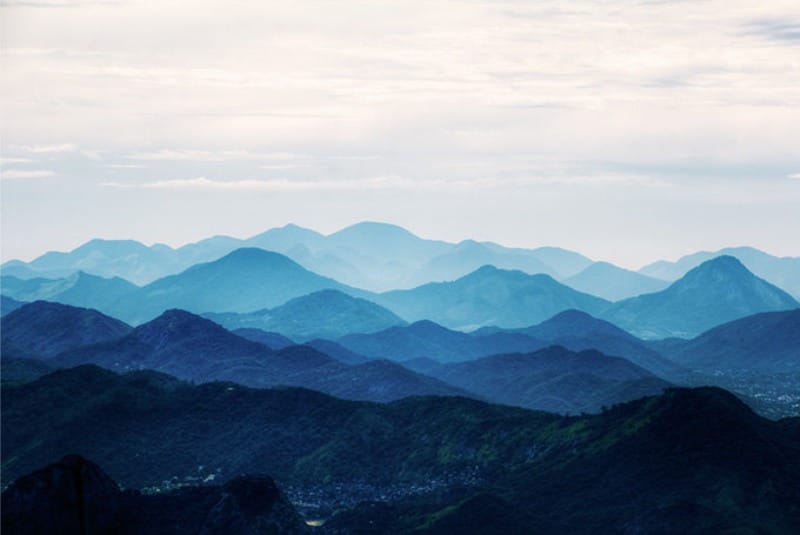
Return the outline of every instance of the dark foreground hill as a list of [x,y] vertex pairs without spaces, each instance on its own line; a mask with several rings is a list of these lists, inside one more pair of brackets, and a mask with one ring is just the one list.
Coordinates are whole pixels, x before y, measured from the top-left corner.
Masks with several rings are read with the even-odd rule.
[[108,534],[128,535],[158,533],[171,535],[225,533],[246,534],[309,533],[308,528],[271,478],[263,476],[238,477],[220,486],[188,487],[163,494],[144,495],[134,491],[124,491],[95,464],[77,455],[69,455],[57,462],[18,479],[2,495],[2,532],[8,535],[55,533],[63,535]]
[[[462,398],[412,398],[386,405],[345,401],[302,389],[257,390],[222,382],[192,386],[150,371],[120,375],[90,366],[55,372],[30,384],[3,388],[3,477],[10,481],[71,451],[95,460],[126,488],[161,487],[170,482],[213,478],[222,482],[242,473],[270,473],[294,500],[346,511],[330,520],[329,532],[356,533],[384,532],[543,533],[717,533],[796,533],[800,527],[800,420],[762,420],[728,392],[713,388],[671,390],[662,395],[633,401],[596,416],[566,417],[489,404]],[[380,497],[384,504],[352,507],[362,500]]]

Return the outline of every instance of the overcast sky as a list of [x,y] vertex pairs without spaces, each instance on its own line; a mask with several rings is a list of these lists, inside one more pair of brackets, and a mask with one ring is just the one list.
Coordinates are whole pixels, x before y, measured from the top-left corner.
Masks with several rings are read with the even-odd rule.
[[218,233],[244,237],[291,222],[327,233],[362,219],[397,223],[426,238],[486,239],[517,246],[557,245],[630,267],[703,249],[749,244],[779,255],[800,255],[800,2],[795,0],[495,2],[379,1],[224,2],[0,0],[2,180],[2,257],[29,259],[50,249],[68,250],[93,237],[127,238],[178,245]]

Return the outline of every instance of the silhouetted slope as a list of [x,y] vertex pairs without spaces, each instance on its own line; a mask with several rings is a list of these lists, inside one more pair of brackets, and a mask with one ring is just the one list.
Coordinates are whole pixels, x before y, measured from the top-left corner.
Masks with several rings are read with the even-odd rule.
[[648,293],[659,291],[669,286],[669,282],[624,269],[605,262],[595,262],[579,273],[561,281],[562,283],[576,290],[603,298],[612,301],[616,301]]
[[0,282],[3,294],[24,301],[33,301],[42,300],[61,303],[79,307],[92,308],[111,316],[125,319],[117,315],[121,305],[129,303],[139,295],[140,288],[121,278],[114,278],[108,279],[92,275],[79,271],[66,278],[53,280],[40,278],[23,280],[8,276],[3,276]]
[[393,327],[377,333],[367,334],[353,334],[341,338],[337,341],[348,349],[362,355],[373,358],[385,358],[401,361],[425,357],[442,362],[462,361],[502,352],[529,351],[543,347],[545,343],[524,335],[511,333],[500,333],[484,336],[476,336],[448,329],[430,321],[420,321],[405,327]]
[[581,311],[570,310],[561,313],[541,323],[518,331],[529,336],[576,351],[595,349],[607,355],[621,357],[664,378],[671,379],[682,376],[687,371],[646,346],[644,342],[609,322],[595,318]]
[[723,256],[708,261],[695,268],[663,291],[633,298],[616,303],[603,313],[603,317],[639,336],[653,338],[676,336],[681,337],[693,337],[708,329],[729,321],[761,312],[792,309],[800,306],[789,294],[753,275],[736,258]]
[[596,351],[571,352],[557,345],[534,353],[495,355],[471,361],[443,365],[429,370],[428,374],[448,383],[476,393],[494,402],[559,413],[597,412],[604,406],[659,393],[670,384],[622,358],[606,356]]
[[732,247],[713,252],[703,251],[684,256],[675,262],[659,261],[639,269],[640,273],[666,280],[674,281],[685,275],[690,270],[707,261],[720,256],[732,256],[738,259],[749,271],[799,298],[800,298],[800,257],[776,257],[751,247]]
[[49,358],[67,350],[87,345],[118,339],[131,331],[131,327],[120,321],[105,315],[95,310],[42,301],[37,301],[23,306],[0,320],[2,343],[4,350],[9,344],[17,350],[43,357]]
[[230,331],[238,336],[256,342],[260,343],[274,350],[278,350],[296,344],[293,340],[279,333],[269,332],[256,328],[240,328]]
[[4,316],[14,311],[22,306],[26,304],[26,302],[16,300],[10,297],[3,295],[0,298],[0,317]]
[[800,372],[800,309],[787,311],[762,313],[750,316],[718,326],[689,341],[675,341],[664,354],[685,366],[706,371],[742,371],[774,373]]
[[170,374],[184,380],[203,382],[225,380],[251,386],[266,387],[281,385],[301,386],[352,399],[365,399],[375,401],[389,401],[411,395],[465,395],[464,391],[397,366],[377,365],[370,367],[350,366],[307,345],[293,345],[275,351],[261,343],[245,339],[206,319],[181,310],[169,310],[154,320],[136,328],[124,337],[114,341],[82,347],[58,355],[53,362],[62,367],[91,364],[118,371],[150,369]]
[[519,271],[504,271],[491,266],[484,266],[478,270],[453,282],[427,284],[414,289],[389,292],[376,296],[375,301],[393,311],[408,321],[427,319],[451,328],[467,329],[490,325],[510,328],[523,327],[548,318],[561,311],[574,308],[591,313],[600,311],[609,304],[604,300],[578,292],[559,283],[547,275],[529,275]]
[[15,534],[57,533],[67,535],[75,535],[111,533],[128,535],[157,533],[174,535],[204,533],[239,533],[243,534],[276,533],[308,533],[308,528],[271,478],[264,476],[244,476],[236,478],[220,486],[189,487],[163,494],[144,495],[134,491],[125,492],[95,464],[77,455],[68,455],[59,461],[18,479],[2,495],[2,528],[4,533]]
[[[81,367],[52,373],[30,384],[1,389],[4,417],[3,476],[11,480],[71,450],[97,460],[122,485],[135,488],[214,473],[219,481],[246,472],[272,473],[280,484],[314,493],[330,486],[337,490],[329,502],[333,508],[384,493],[384,489],[430,485],[431,492],[393,503],[394,515],[382,514],[384,532],[426,531],[439,526],[461,526],[470,517],[476,528],[491,525],[490,519],[500,514],[495,525],[552,533],[621,532],[722,532],[733,529],[795,534],[800,526],[800,421],[771,422],[758,417],[729,393],[714,388],[669,390],[665,395],[629,402],[601,415],[567,418],[460,398],[411,398],[388,405],[344,401],[302,389],[255,390],[230,384],[186,385],[149,371],[119,376],[95,367]],[[370,511],[362,510],[332,527],[355,530],[370,527]],[[477,497],[489,493],[501,499]]]
[[293,298],[324,289],[337,289],[348,292],[349,288],[335,281],[310,272],[283,255],[258,249],[239,249],[214,262],[196,265],[179,274],[160,279],[142,288],[133,308],[129,310],[122,303],[119,317],[131,319],[134,323],[151,319],[169,308],[180,308],[194,313],[217,312],[250,312],[280,305]]
[[404,321],[389,310],[367,300],[351,296],[336,290],[322,290],[310,294],[295,298],[278,307],[244,314],[240,313],[216,313],[206,314],[207,317],[230,329],[248,327],[281,333],[298,341],[303,341],[318,338],[336,338],[352,333],[367,333],[376,332],[397,325],[405,325]]
[[0,359],[0,379],[3,385],[24,383],[33,381],[53,371],[53,368],[45,362],[38,358],[24,357],[19,357],[16,353],[11,355],[7,354],[4,346],[3,351],[2,359]]

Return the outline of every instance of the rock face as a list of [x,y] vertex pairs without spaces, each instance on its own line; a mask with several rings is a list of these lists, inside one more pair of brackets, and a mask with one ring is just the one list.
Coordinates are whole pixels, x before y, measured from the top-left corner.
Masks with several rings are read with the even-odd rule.
[[189,487],[161,495],[143,495],[135,491],[121,491],[116,483],[95,464],[77,455],[68,455],[60,461],[17,480],[2,495],[2,533],[7,534],[36,534],[57,533],[66,535],[109,534],[132,535],[158,533],[178,535],[199,534],[204,535],[239,534],[246,535],[307,533],[308,528],[271,478],[264,476],[241,476],[221,486]]

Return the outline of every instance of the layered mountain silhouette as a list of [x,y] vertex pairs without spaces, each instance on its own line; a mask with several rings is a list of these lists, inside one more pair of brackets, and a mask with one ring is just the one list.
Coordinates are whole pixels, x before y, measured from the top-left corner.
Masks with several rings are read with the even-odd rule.
[[643,274],[661,279],[673,281],[679,279],[692,269],[713,258],[721,256],[732,256],[736,258],[749,270],[756,275],[781,288],[792,294],[796,298],[800,299],[800,257],[776,257],[751,247],[732,247],[713,252],[703,251],[685,256],[674,262],[660,261],[647,265],[638,271]]
[[122,317],[118,311],[136,300],[140,294],[141,289],[135,285],[120,278],[103,278],[80,271],[62,279],[45,279],[41,278],[27,279],[20,279],[10,276],[3,276],[0,280],[3,294],[22,301],[33,301],[42,300],[61,303],[79,307],[93,308],[113,317]]
[[610,301],[616,301],[644,294],[660,291],[669,286],[669,282],[618,267],[606,262],[595,262],[579,273],[563,280],[563,284],[582,292],[601,297]]
[[347,335],[338,340],[339,344],[351,351],[372,358],[386,358],[398,361],[405,361],[422,358],[428,358],[440,362],[454,362],[472,359],[493,354],[508,352],[530,351],[544,347],[546,343],[523,334],[499,332],[491,335],[477,336],[448,329],[431,321],[423,320],[407,326],[393,327],[376,333]]
[[29,263],[13,260],[2,264],[2,274],[23,278],[64,278],[80,270],[106,278],[120,277],[140,285],[146,285],[160,278],[181,272],[196,264],[214,261],[240,248],[258,248],[284,254],[307,269],[349,285],[376,291],[411,287],[428,282],[456,279],[487,263],[534,273],[546,273],[558,278],[573,275],[588,266],[592,262],[582,255],[554,247],[543,247],[531,250],[508,248],[489,242],[462,242],[458,244],[420,238],[400,227],[384,223],[361,222],[327,236],[292,224],[272,229],[247,239],[217,236],[175,249],[162,244],[147,246],[130,240],[92,240],[70,252],[49,252]]
[[665,346],[663,350],[665,355],[685,366],[710,372],[723,371],[743,371],[761,373],[800,373],[800,308],[788,311],[762,313],[745,317],[716,327],[691,340],[676,340]]
[[553,346],[532,353],[495,355],[466,362],[453,363],[439,366],[426,371],[430,375],[451,384],[479,394],[494,402],[565,414],[599,411],[601,407],[660,393],[670,384],[622,358],[607,356],[597,351],[572,352],[560,346]]
[[170,374],[182,379],[197,382],[225,380],[253,386],[295,385],[307,387],[351,399],[364,399],[376,401],[388,401],[412,395],[469,395],[464,391],[411,371],[391,362],[366,363],[350,366],[307,345],[293,345],[276,350],[236,335],[211,321],[181,310],[169,310],[157,318],[134,329],[122,338],[66,351],[53,358],[51,363],[61,368],[92,363],[112,370],[123,371],[150,369]]
[[13,299],[13,298],[2,295],[0,298],[0,317],[4,316],[23,306],[26,302]]
[[22,477],[10,485],[2,494],[2,529],[4,533],[25,534],[51,533],[82,535],[88,533],[113,533],[123,535],[159,533],[180,534],[215,533],[275,533],[298,534],[309,533],[309,529],[271,478],[266,476],[240,476],[222,485],[188,487],[170,492],[146,495],[135,491],[122,491],[117,484],[95,464],[78,455],[69,455],[56,462]]
[[305,341],[317,338],[336,338],[352,333],[367,333],[380,331],[393,326],[404,325],[406,322],[392,312],[376,304],[364,299],[353,297],[337,290],[322,290],[304,296],[295,298],[276,308],[260,310],[252,313],[212,313],[204,315],[229,329],[254,328],[280,333],[299,341]]
[[[510,532],[578,533],[593,525],[612,532],[656,532],[674,528],[683,533],[739,531],[793,533],[800,527],[796,506],[800,499],[800,454],[797,419],[773,422],[760,418],[728,392],[714,388],[669,390],[665,394],[623,404],[596,416],[565,417],[460,398],[412,398],[386,405],[345,401],[303,389],[258,390],[222,382],[193,386],[150,371],[118,375],[91,365],[55,372],[29,384],[3,388],[4,430],[2,457],[5,478],[16,479],[72,451],[95,460],[125,488],[141,488],[213,473],[220,482],[244,473],[271,473],[280,484],[304,495],[322,495],[327,487],[337,489],[327,503],[342,514],[331,520],[331,527],[352,532],[380,526],[381,531],[434,533],[453,526],[481,527],[497,525]],[[383,506],[366,504],[350,509],[351,505],[401,487]],[[413,487],[434,484],[430,492],[413,494]],[[3,505],[4,513],[20,509]],[[209,516],[197,514],[196,523]]]
[[[663,378],[678,379],[684,375],[686,371],[647,346],[644,342],[609,322],[594,317],[581,311],[570,310],[560,313],[537,325],[514,331],[548,343],[563,346],[573,351],[595,349],[607,355],[622,357],[639,366]],[[486,334],[496,332],[496,329],[486,329],[475,334]]]
[[510,328],[527,326],[546,319],[563,310],[576,309],[596,314],[608,305],[607,301],[566,287],[547,275],[529,275],[520,271],[509,271],[490,266],[484,266],[476,271],[455,281],[443,283],[430,283],[411,290],[399,290],[378,295],[374,299],[408,321],[427,319],[448,327],[467,330],[490,325]]
[[28,354],[47,358],[51,358],[62,352],[83,346],[105,342],[123,337],[131,331],[131,327],[124,323],[92,309],[80,308],[62,304],[42,301],[37,301],[23,306],[0,320],[0,331],[2,335],[2,345],[4,354],[8,348]]
[[616,303],[603,312],[602,316],[636,335],[646,338],[680,337],[690,338],[723,323],[761,312],[785,310],[797,308],[800,304],[786,292],[755,276],[735,258],[730,256],[721,256],[712,259],[691,270],[683,277],[661,292],[639,296]]

